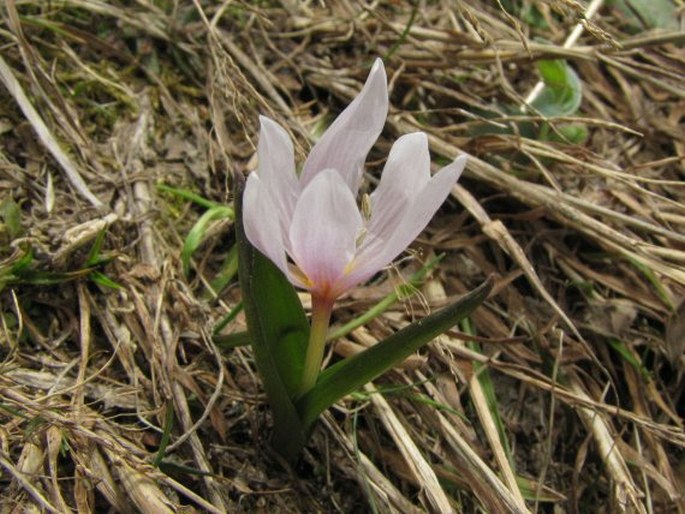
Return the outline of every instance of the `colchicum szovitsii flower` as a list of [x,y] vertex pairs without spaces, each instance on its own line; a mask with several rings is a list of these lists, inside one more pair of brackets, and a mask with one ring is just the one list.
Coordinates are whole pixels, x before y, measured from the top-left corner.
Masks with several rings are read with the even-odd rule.
[[421,132],[404,135],[393,144],[378,186],[359,209],[357,198],[367,154],[382,131],[388,111],[387,77],[381,60],[377,58],[361,92],[339,116],[313,148],[298,177],[295,166],[293,145],[286,131],[273,120],[262,116],[258,148],[258,169],[249,175],[243,197],[245,233],[252,244],[278,266],[295,286],[310,291],[312,298],[312,326],[302,388],[302,393],[313,386],[319,371],[332,306],[337,298],[358,284],[366,281],[400,254],[420,233],[446,198],[465,166],[466,156],[462,155],[431,177],[427,136]]

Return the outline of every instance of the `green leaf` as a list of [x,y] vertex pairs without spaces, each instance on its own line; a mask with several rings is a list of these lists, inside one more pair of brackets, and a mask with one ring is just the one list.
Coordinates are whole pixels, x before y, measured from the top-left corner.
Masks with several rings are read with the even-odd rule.
[[233,279],[237,273],[238,269],[238,251],[237,246],[233,245],[229,251],[221,267],[215,277],[211,280],[210,287],[216,294],[220,293]]
[[486,299],[492,287],[492,280],[488,279],[476,289],[461,298],[453,304],[441,310],[411,324],[370,348],[350,358],[342,360],[322,372],[314,388],[297,400],[296,405],[304,426],[308,428],[322,412],[346,395],[356,390],[391,369],[434,338],[453,327],[459,320],[466,316]]
[[292,400],[300,384],[309,332],[309,324],[296,292],[281,271],[250,244],[245,235],[242,223],[242,184],[236,186],[236,230],[239,255],[239,276],[246,318],[256,364],[273,413],[274,421],[274,432],[272,438],[273,449],[291,463],[299,454],[306,441],[306,431],[301,422]]
[[104,238],[106,234],[106,229],[104,229],[99,232],[94,241],[89,252],[85,262],[85,267],[90,267],[95,266],[103,262],[101,255],[102,246],[104,242]]
[[[495,424],[500,440],[512,469],[515,470],[515,463],[507,435],[505,425],[500,414],[500,411],[493,381],[487,366],[480,362],[473,362],[473,370],[477,377],[486,400],[487,405]],[[476,335],[469,319],[464,319],[461,324],[462,331],[471,335]],[[474,341],[474,342],[467,343],[467,347],[477,353],[483,354],[479,343]]]
[[122,290],[123,288],[121,285],[103,273],[99,271],[94,271],[89,274],[89,278],[101,286],[112,289],[117,290]]
[[240,331],[229,334],[222,334],[213,336],[212,340],[220,349],[226,351],[243,346],[248,346],[252,344],[252,340],[248,332],[244,331]]
[[223,207],[231,210],[231,217],[233,212],[231,208],[207,199],[197,194],[187,190],[170,186],[161,183],[156,186],[159,191],[167,193],[183,199],[191,201],[198,205],[207,209],[211,209],[217,207]]
[[174,417],[174,411],[173,404],[169,403],[166,406],[166,415],[162,435],[157,453],[152,463],[154,467],[159,467],[165,456],[166,449],[170,441],[171,431],[173,427]]
[[240,311],[241,312],[243,309],[243,302],[239,301],[231,310],[226,316],[217,323],[213,329],[213,335],[214,337],[218,336],[223,329],[232,321],[233,321]]
[[579,109],[582,99],[582,84],[576,72],[563,60],[540,60],[537,66],[545,86],[541,93],[531,105],[547,117],[572,115]]
[[644,379],[650,382],[651,376],[649,370],[645,367],[638,357],[635,356],[625,344],[625,343],[618,339],[611,338],[607,341],[613,349],[630,365],[641,374]]
[[184,275],[188,276],[190,268],[190,259],[194,253],[203,241],[209,224],[216,219],[232,219],[234,214],[231,208],[223,206],[214,206],[205,212],[198,220],[190,231],[184,243],[181,255]]
[[673,312],[675,311],[676,307],[671,299],[670,294],[662,283],[660,279],[651,268],[639,260],[626,253],[626,259],[645,276],[655,289],[656,293],[665,305]]
[[404,44],[412,26],[414,23],[417,14],[419,10],[419,5],[417,2],[413,7],[406,25],[402,32],[397,39],[383,57],[384,61],[388,61],[393,54],[397,51],[400,46]]

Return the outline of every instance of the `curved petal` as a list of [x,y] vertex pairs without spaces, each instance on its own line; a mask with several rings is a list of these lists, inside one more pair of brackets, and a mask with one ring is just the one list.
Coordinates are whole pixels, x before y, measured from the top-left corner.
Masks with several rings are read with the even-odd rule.
[[300,189],[299,183],[295,169],[293,145],[287,133],[279,124],[267,117],[260,115],[260,131],[258,147],[258,167],[257,172],[264,186],[269,192],[274,202],[274,206],[277,210],[282,232],[286,233],[289,226]]
[[427,137],[422,131],[402,136],[393,145],[383,170],[379,185],[371,196],[371,217],[368,229],[369,234],[373,237],[378,237],[387,240],[402,219],[402,214],[411,203],[419,192],[424,188],[430,179],[430,158]]
[[387,116],[388,106],[387,78],[382,61],[377,58],[363,88],[359,94],[345,110],[335,120],[311,151],[304,165],[301,178],[303,186],[307,184],[320,172],[325,169],[336,169],[341,175],[355,197],[358,191],[367,154],[380,134]]
[[387,239],[375,239],[371,240],[361,248],[352,266],[353,270],[345,279],[357,283],[365,281],[400,254],[421,232],[447,197],[450,191],[460,176],[468,159],[464,154],[434,175],[422,190],[418,193],[409,207],[404,213],[393,234]]
[[282,231],[278,217],[274,212],[271,196],[260,177],[255,173],[251,173],[248,177],[243,195],[243,222],[245,233],[250,243],[271,260],[286,276],[290,276],[287,264]]
[[320,172],[303,191],[296,206],[289,235],[291,255],[295,263],[312,284],[307,288],[322,295],[333,295],[332,290],[334,283],[343,273],[355,253],[356,239],[362,227],[362,219],[354,197],[341,176],[336,170],[328,169]]

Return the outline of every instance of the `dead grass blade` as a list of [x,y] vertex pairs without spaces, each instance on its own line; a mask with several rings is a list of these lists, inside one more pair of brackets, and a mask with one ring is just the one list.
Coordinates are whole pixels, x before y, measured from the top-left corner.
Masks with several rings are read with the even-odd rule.
[[0,78],[8,91],[15,100],[27,119],[31,124],[41,142],[61,166],[68,180],[78,193],[88,200],[93,207],[102,207],[104,203],[91,192],[73,162],[63,150],[39,114],[32,105],[12,71],[0,55]]
[[371,396],[371,400],[378,412],[381,420],[399,449],[409,470],[413,474],[416,481],[421,484],[422,494],[426,496],[430,511],[450,513],[453,509],[434,471],[413,442],[410,435],[403,426],[388,403],[372,384],[368,384],[365,389]]

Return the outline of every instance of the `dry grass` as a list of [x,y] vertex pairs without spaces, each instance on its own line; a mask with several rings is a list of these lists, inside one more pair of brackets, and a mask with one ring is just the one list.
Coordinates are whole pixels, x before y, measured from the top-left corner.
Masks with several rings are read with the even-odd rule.
[[[417,2],[278,2],[5,0],[0,27],[0,288],[0,512],[496,512],[685,512],[685,359],[685,67],[682,7],[672,29],[649,30],[613,4],[568,2]],[[335,315],[339,325],[358,317],[435,253],[446,255],[416,297],[406,298],[334,344],[331,358],[357,351],[495,273],[496,293],[461,327],[324,415],[297,469],[284,471],[268,451],[269,416],[248,347],[226,348],[212,330],[240,301],[235,279],[215,292],[210,285],[219,273],[231,274],[232,222],[222,218],[209,224],[186,277],[180,264],[183,242],[205,208],[158,187],[162,183],[220,204],[230,203],[230,174],[252,170],[258,113],[272,116],[292,132],[301,159],[322,127],[353,97],[374,57],[383,56],[391,82],[391,116],[371,158],[369,177],[372,182],[393,139],[416,128],[428,132],[436,162],[467,150],[472,156],[465,177],[415,247],[421,251],[340,302]],[[567,58],[583,82],[583,100],[578,112],[549,120],[523,106],[537,94],[537,60]],[[569,123],[584,124],[588,140],[574,143],[560,136]],[[245,329],[240,313],[221,332],[227,334]],[[21,268],[29,249],[34,259]]]

